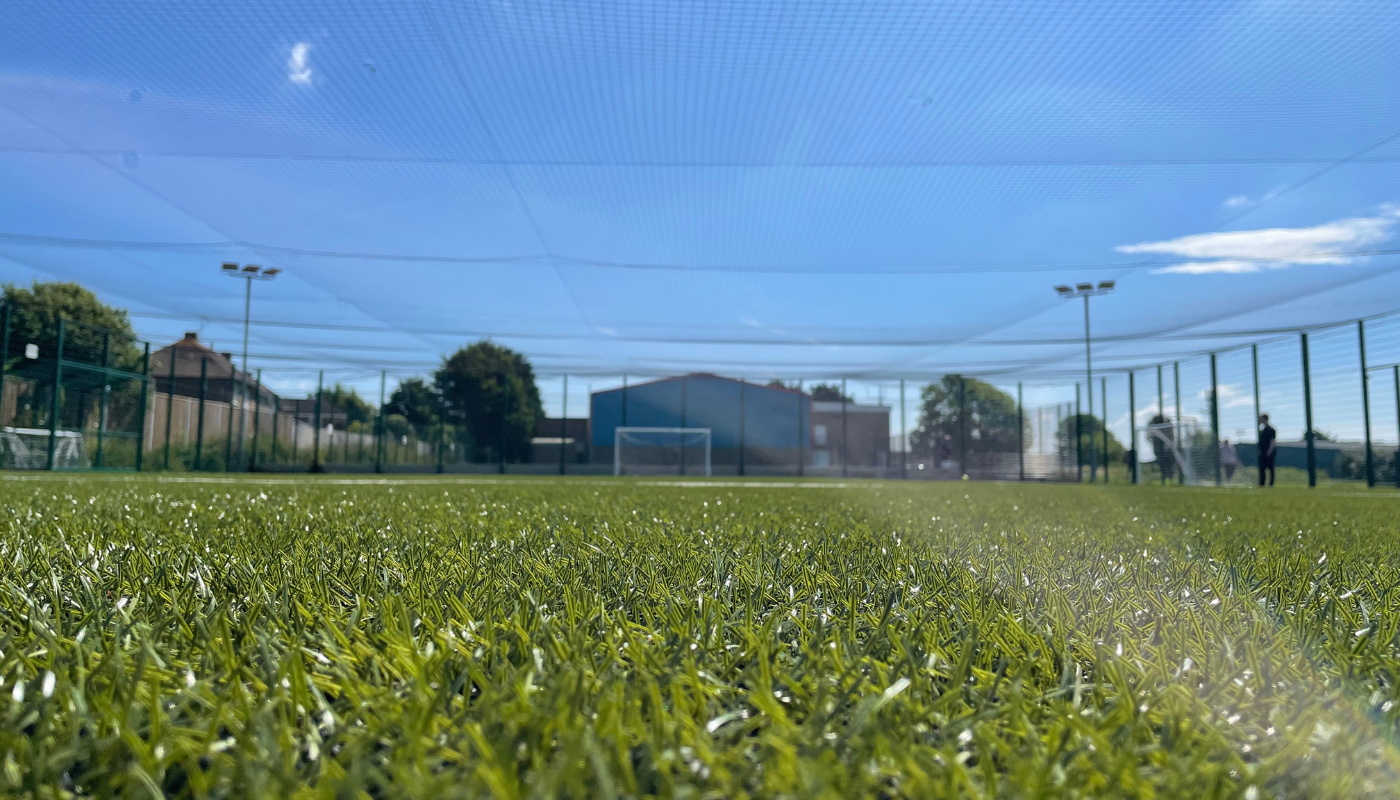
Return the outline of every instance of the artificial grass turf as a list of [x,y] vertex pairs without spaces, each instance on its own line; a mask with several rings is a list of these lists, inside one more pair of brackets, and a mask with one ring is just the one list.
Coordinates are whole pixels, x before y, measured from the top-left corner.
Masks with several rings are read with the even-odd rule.
[[0,789],[26,796],[606,797],[610,796],[1345,797],[1396,795],[1397,496],[1385,494],[1031,485],[688,481],[681,485],[609,480],[335,480],[314,477],[168,480],[103,476],[0,481],[0,552]]

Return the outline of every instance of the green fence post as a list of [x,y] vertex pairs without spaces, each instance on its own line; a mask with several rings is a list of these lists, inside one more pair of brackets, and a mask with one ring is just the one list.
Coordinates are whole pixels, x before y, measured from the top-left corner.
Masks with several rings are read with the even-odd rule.
[[322,407],[323,385],[323,377],[324,371],[318,371],[318,384],[314,409],[313,446],[313,455],[310,472],[321,472],[320,455],[320,427]]
[[1363,413],[1365,449],[1365,475],[1368,488],[1375,486],[1373,450],[1371,431],[1371,419],[1369,403],[1369,374],[1367,370],[1367,363],[1365,341],[1364,320],[1357,320],[1358,335]]
[[106,423],[108,399],[110,388],[108,369],[110,357],[110,332],[104,331],[103,336],[103,347],[101,365],[101,373],[102,381],[99,395],[98,424],[96,440],[95,467],[99,469],[103,466],[103,455],[104,435]]
[[149,401],[150,367],[150,344],[148,340],[144,346],[142,369],[142,382],[140,396],[139,424],[136,450],[135,455],[135,471],[139,472],[143,469],[144,457],[147,406]]
[[[900,399],[901,453],[901,477],[907,479],[908,475],[907,468],[908,454],[910,443],[907,429],[905,391],[905,379],[900,378]],[[1020,384],[1018,382],[1018,398]]]
[[1251,344],[1252,371],[1253,391],[1254,413],[1254,423],[1256,430],[1256,450],[1257,448],[1257,433],[1259,429],[1259,420],[1262,413],[1261,407],[1258,356],[1258,348],[1257,344]]
[[1129,467],[1130,482],[1135,485],[1140,484],[1139,452],[1137,446],[1138,442],[1136,435],[1135,373],[1129,370],[1128,377],[1128,387],[1130,411],[1129,415],[1130,433],[1130,439],[1129,452],[1131,460]]
[[848,448],[848,437],[847,390],[847,379],[843,377],[841,381],[841,427],[842,431],[841,450],[842,474],[843,479],[848,476],[849,453]]
[[563,393],[561,419],[561,423],[559,437],[560,458],[559,463],[559,475],[566,475],[566,458],[565,447],[567,428],[568,378],[567,374],[563,376]]
[[446,413],[446,399],[444,394],[440,394],[439,429],[439,434],[437,438],[437,450],[435,471],[440,474],[444,472],[445,431]]
[[1064,414],[1066,410],[1065,404],[1056,403],[1055,440],[1056,458],[1059,476],[1063,478],[1068,459],[1067,448],[1061,446],[1058,435],[1062,432],[1069,433],[1064,425]]
[[173,399],[175,391],[176,369],[176,362],[179,349],[173,345],[167,348],[170,360],[167,393],[167,416],[164,434],[164,448],[163,469],[168,471],[170,467],[170,449],[173,412]]
[[[1400,365],[1396,365],[1392,367],[1396,402],[1397,424],[1400,427]],[[1395,463],[1394,478],[1396,487],[1400,489],[1400,448],[1398,448],[1395,457]]]
[[261,367],[256,372],[254,400],[254,409],[252,431],[251,453],[248,463],[248,468],[250,472],[256,471],[257,466],[260,425],[261,399]]
[[804,418],[808,416],[804,412],[807,406],[805,393],[803,391],[803,381],[799,378],[797,386],[798,390],[797,395],[797,420],[798,424],[797,435],[797,449],[798,453],[797,464],[797,475],[802,478],[805,474],[806,438],[806,427]]
[[[3,328],[0,334],[0,408],[3,408],[6,367],[8,361],[10,332],[11,313],[10,304],[6,302],[3,307]],[[1,426],[4,419],[0,419]]]
[[1212,440],[1212,454],[1211,461],[1214,471],[1214,479],[1217,486],[1222,485],[1222,466],[1220,458],[1220,438],[1217,367],[1217,356],[1212,351],[1210,358],[1211,391],[1210,396],[1210,416]]
[[1081,402],[1081,396],[1082,388],[1081,384],[1076,383],[1074,408],[1075,422],[1074,426],[1075,432],[1075,449],[1077,482],[1083,482],[1083,449],[1082,445],[1083,431],[1083,426]]
[[228,385],[229,391],[225,451],[224,472],[232,472],[232,467],[234,426],[233,422],[234,408],[234,388],[236,371],[230,359],[230,376]]
[[[1022,382],[1018,381],[1017,388],[1018,457],[1018,480],[1025,481],[1024,444],[1024,432],[1025,422],[1023,406],[1023,389]],[[903,404],[902,387],[901,381],[901,405]],[[904,411],[901,407],[901,417]]]
[[[1178,450],[1181,446],[1182,421],[1179,362],[1174,362],[1173,367],[1174,391],[1175,417],[1173,428],[1174,432],[1173,443]],[[1185,483],[1185,464],[1176,470],[1179,485]]]
[[[277,450],[279,430],[280,397],[278,402],[273,404],[271,424],[271,439],[269,459],[269,463],[273,464],[277,464]],[[293,433],[295,430],[293,423]]]
[[1308,485],[1313,488],[1316,484],[1316,460],[1313,424],[1308,337],[1307,332],[1300,333],[1301,341],[1302,373],[1304,396],[1306,460],[1308,475]]
[[374,469],[375,473],[383,473],[383,452],[385,391],[386,383],[386,371],[381,370],[381,387],[378,412],[376,419],[375,432],[375,456]]
[[202,460],[202,449],[205,413],[205,406],[207,391],[207,357],[201,357],[201,365],[199,387],[197,419],[197,431],[195,451],[194,470],[199,471],[203,469]]
[[1108,418],[1106,377],[1101,377],[1101,408],[1102,418],[1101,423],[1102,459],[1103,479],[1104,483],[1109,483],[1109,434],[1107,426]]
[[500,435],[498,446],[498,474],[505,474],[506,452],[506,447],[508,440],[509,406],[510,393],[510,375],[503,375],[503,387]]
[[[688,395],[688,381],[683,375],[680,380],[681,396],[681,403],[680,428],[685,428],[687,424],[688,409],[687,405]],[[683,434],[678,434],[679,474],[686,475],[686,458]]]
[[65,333],[64,318],[60,317],[58,321],[58,336],[55,354],[54,379],[51,401],[51,409],[49,439],[49,445],[47,457],[47,469],[51,471],[55,469],[56,457],[58,421],[61,410],[61,403],[60,399],[61,391],[63,351]]
[[[1157,415],[1165,422],[1163,375],[1162,364],[1156,365],[1158,410]],[[1159,477],[1161,485],[1165,485],[1166,480],[1164,464],[1158,463]],[[1151,444],[1151,440],[1149,435],[1149,444]]]
[[746,380],[741,377],[739,391],[739,442],[738,465],[738,474],[743,477],[746,473],[746,400]]

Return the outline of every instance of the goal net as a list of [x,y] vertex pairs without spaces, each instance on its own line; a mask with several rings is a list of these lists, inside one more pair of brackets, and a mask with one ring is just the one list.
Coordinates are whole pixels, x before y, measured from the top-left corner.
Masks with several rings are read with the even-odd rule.
[[[38,470],[47,468],[50,443],[50,431],[46,429],[0,426],[0,469]],[[79,432],[59,430],[55,433],[54,440],[55,451],[53,464],[56,469],[89,467],[83,436]]]
[[618,427],[615,431],[614,456],[614,475],[711,475],[711,428]]
[[1195,420],[1188,418],[1175,423],[1149,424],[1146,429],[1147,438],[1163,477],[1167,480],[1177,480],[1190,486],[1213,482],[1219,457],[1219,448],[1209,431],[1202,429]]

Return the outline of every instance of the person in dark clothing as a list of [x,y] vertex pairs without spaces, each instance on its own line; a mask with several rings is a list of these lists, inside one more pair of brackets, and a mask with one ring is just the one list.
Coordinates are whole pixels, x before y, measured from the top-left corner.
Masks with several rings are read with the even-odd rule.
[[1259,486],[1265,486],[1265,475],[1267,470],[1268,480],[1267,485],[1272,486],[1275,480],[1275,460],[1277,432],[1269,423],[1269,418],[1268,414],[1262,414],[1259,419],[1258,444],[1259,474]]

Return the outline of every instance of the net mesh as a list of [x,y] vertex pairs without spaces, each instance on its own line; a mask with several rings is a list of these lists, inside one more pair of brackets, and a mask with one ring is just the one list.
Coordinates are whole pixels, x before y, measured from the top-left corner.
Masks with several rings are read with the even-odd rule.
[[630,428],[620,427],[616,429],[614,453],[614,474],[619,475],[696,475],[707,476],[711,474],[711,433],[709,429],[653,428]]

